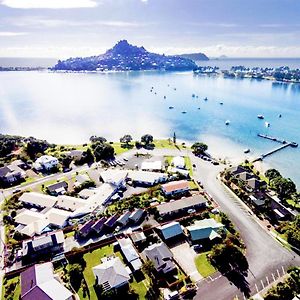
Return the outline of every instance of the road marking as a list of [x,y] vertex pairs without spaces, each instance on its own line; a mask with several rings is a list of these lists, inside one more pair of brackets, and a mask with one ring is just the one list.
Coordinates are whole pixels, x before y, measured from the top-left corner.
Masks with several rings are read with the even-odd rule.
[[284,267],[282,265],[282,270],[284,276],[285,272]]
[[255,282],[255,286],[258,294],[259,290],[256,283]]
[[247,300],[246,296],[243,294],[243,296],[244,300]]
[[273,273],[272,274],[273,279],[275,282],[275,277]]
[[268,277],[267,275],[266,277],[268,285],[270,284]]
[[280,278],[280,274],[278,268],[277,270],[278,278]]
[[263,288],[264,290],[264,284],[262,279],[261,282]]

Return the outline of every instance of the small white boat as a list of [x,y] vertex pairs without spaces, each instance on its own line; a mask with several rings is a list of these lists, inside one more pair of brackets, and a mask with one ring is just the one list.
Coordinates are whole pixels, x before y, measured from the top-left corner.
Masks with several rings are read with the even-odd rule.
[[204,101],[207,101],[209,99],[206,97],[205,96]]
[[269,122],[265,122],[265,126],[266,128],[270,127],[270,123]]
[[225,125],[229,125],[230,124],[230,120],[226,120],[225,123]]
[[257,115],[257,118],[260,119],[264,119],[264,116],[262,115]]
[[250,149],[248,148],[246,149],[244,149],[244,153],[246,154],[250,152]]

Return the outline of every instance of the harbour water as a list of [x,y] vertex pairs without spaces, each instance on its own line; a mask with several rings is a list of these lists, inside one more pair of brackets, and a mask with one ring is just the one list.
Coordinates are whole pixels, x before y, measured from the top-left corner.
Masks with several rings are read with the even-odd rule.
[[[46,72],[0,72],[0,132],[42,138],[57,143],[84,143],[93,134],[104,136],[111,140],[117,140],[123,135],[129,133],[136,139],[147,132],[157,138],[172,137],[175,130],[177,138],[191,142],[200,140],[208,143],[210,151],[217,156],[230,159],[255,157],[277,146],[275,142],[256,137],[261,133],[300,143],[300,85],[280,83],[263,80],[239,79],[225,79],[221,77],[210,77],[194,76],[192,72],[178,73],[152,72],[136,72],[97,74],[87,73],[54,73]],[[278,168],[284,175],[292,178],[300,187],[300,149],[289,147],[265,159],[268,165]],[[257,117],[258,113],[264,115],[265,119],[260,121]],[[252,150],[247,155],[242,152],[247,148]],[[230,120],[230,125],[225,125],[225,120]],[[270,127],[265,127],[265,122],[270,122]],[[174,109],[168,108],[174,105]],[[207,101],[202,100],[207,97]]]

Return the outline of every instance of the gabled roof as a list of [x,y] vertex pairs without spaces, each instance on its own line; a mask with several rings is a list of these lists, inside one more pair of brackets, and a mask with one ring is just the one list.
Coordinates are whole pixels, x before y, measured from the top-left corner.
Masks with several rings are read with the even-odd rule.
[[192,225],[187,227],[187,229],[191,235],[192,240],[209,239],[211,240],[221,236],[217,233],[218,229],[224,228],[224,225],[215,221],[215,220],[211,218],[209,219],[198,220]]
[[140,220],[143,215],[146,212],[142,209],[140,208],[135,210],[130,214],[129,219],[136,221]]
[[21,300],[65,300],[71,298],[72,294],[68,289],[54,278],[53,268],[51,263],[49,262],[47,263],[34,265],[21,273]]
[[136,243],[141,242],[146,240],[146,237],[143,231],[139,232],[133,232],[130,236],[133,242]]
[[159,228],[164,238],[167,239],[172,238],[179,235],[183,234],[183,231],[180,224],[177,222],[173,222],[166,224],[160,227]]
[[56,198],[52,196],[34,192],[25,192],[27,193],[23,193],[19,199],[22,202],[29,203],[32,205],[36,205],[44,207],[53,207],[56,202]]
[[101,231],[104,226],[104,222],[105,223],[107,219],[104,217],[101,218],[94,223],[92,227],[92,230],[95,230],[97,232]]
[[129,211],[124,212],[120,217],[119,215],[119,218],[117,220],[117,222],[123,225],[124,225],[128,222],[130,215],[131,217],[131,212]]
[[95,222],[93,221],[95,220],[90,220],[88,221],[82,225],[79,229],[79,233],[82,235],[86,235],[89,234]]
[[184,190],[189,189],[189,185],[188,181],[184,180],[179,180],[181,181],[175,181],[167,183],[162,185],[162,189],[167,193],[171,193],[180,190]]
[[142,162],[141,166],[141,170],[162,170],[162,162],[160,161],[145,161],[143,162]]
[[110,258],[101,264],[98,265],[92,268],[93,270],[94,276],[97,277],[99,286],[100,285],[104,285],[109,287],[108,289],[114,288],[119,286],[129,281],[130,277],[124,265],[121,261],[119,257],[113,257],[115,258]]
[[46,187],[49,191],[50,192],[54,192],[62,188],[65,189],[69,186],[68,185],[67,182],[63,181],[62,181],[60,182],[59,182],[49,185]]
[[142,171],[129,171],[128,176],[132,181],[138,182],[142,182],[150,184],[153,184],[161,180],[166,180],[168,177],[169,176],[165,173],[154,172]]
[[127,261],[132,264],[133,268],[136,270],[140,269],[142,267],[142,263],[140,259],[139,255],[135,249],[133,245],[131,240],[128,238],[123,238],[118,240],[121,250]]
[[163,271],[163,273],[167,273],[170,271],[174,270],[176,267],[172,259],[173,258],[173,254],[172,253],[167,246],[163,243],[158,243],[160,244],[154,244],[146,248],[143,252],[146,257],[153,262],[154,265],[157,271]]

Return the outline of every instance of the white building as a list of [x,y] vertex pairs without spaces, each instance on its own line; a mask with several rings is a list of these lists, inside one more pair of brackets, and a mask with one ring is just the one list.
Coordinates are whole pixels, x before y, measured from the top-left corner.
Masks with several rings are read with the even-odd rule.
[[184,157],[180,156],[175,156],[177,157],[173,157],[172,161],[172,165],[176,168],[183,169],[185,169],[185,162]]
[[35,170],[49,170],[57,166],[58,164],[59,163],[57,158],[52,156],[46,155],[42,155],[44,156],[39,157],[35,162],[33,166]]
[[146,171],[159,171],[163,170],[163,166],[161,161],[145,161],[143,162],[142,162],[141,166],[141,170]]

